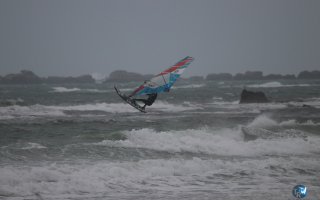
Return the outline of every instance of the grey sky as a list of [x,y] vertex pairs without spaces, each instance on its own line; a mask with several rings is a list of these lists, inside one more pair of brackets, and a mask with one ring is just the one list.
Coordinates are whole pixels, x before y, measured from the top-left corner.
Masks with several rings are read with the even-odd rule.
[[262,70],[265,74],[272,73],[297,73],[303,70],[320,70],[320,0],[314,0],[208,0],[107,0],[103,1],[89,0],[51,0],[0,0],[0,75],[15,72],[25,69],[33,70],[37,74],[42,76],[55,75],[78,75],[96,72],[103,74],[109,74],[112,70],[121,69],[143,73],[157,73],[188,55],[195,57],[195,61],[186,72],[187,76],[211,73],[227,72],[234,73],[249,70]]

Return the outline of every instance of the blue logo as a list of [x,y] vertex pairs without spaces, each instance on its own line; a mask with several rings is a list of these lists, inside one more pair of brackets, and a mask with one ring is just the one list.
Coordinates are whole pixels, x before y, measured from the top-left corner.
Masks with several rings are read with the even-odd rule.
[[307,196],[307,187],[303,185],[297,185],[293,188],[292,192],[293,196],[299,199],[301,199]]

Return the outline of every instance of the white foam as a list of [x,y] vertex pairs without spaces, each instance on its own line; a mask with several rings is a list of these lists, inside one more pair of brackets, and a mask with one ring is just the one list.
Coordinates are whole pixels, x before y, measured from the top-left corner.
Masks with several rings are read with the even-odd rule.
[[91,72],[91,76],[94,80],[95,79],[96,82],[103,82],[106,78],[107,76],[104,74],[99,73],[97,72],[93,72],[92,74]]
[[191,84],[189,85],[175,86],[172,87],[172,89],[184,89],[195,88],[199,88],[204,87],[207,85],[205,84]]
[[263,110],[269,110],[286,108],[289,105],[282,103],[257,103],[243,104],[239,104],[239,102],[238,100],[234,101],[223,101],[214,99],[213,102],[209,103],[204,106],[209,107],[213,107],[221,109],[223,109],[223,112],[242,113],[259,113]]
[[71,92],[79,91],[82,89],[76,88],[72,88],[58,87],[53,87],[53,91],[54,90],[53,92]]
[[261,84],[257,84],[247,85],[247,87],[260,88],[266,88],[283,87],[307,87],[312,85],[308,84],[283,84],[279,82],[275,81],[273,82],[269,82]]
[[298,102],[289,102],[290,105],[294,106],[301,107],[305,105],[306,105],[316,108],[320,108],[320,98],[315,97],[313,98],[304,99],[301,103],[300,101]]
[[215,96],[211,98],[215,101],[222,101],[224,99],[221,97],[215,97]]
[[320,122],[317,123],[312,121],[313,120],[308,120],[305,122],[299,123],[299,125],[308,126],[320,126]]
[[153,106],[147,109],[160,111],[167,112],[180,112],[194,110],[202,110],[203,108],[199,105],[194,104],[189,102],[185,102],[182,104],[171,104],[165,101],[157,101],[152,105]]
[[297,122],[296,120],[292,119],[290,120],[284,121],[279,123],[280,126],[298,126],[296,125],[301,126],[319,126],[320,124],[320,123],[315,122],[311,120],[308,120],[304,122]]
[[48,148],[40,144],[36,143],[28,142],[25,146],[20,149],[22,149],[26,150],[35,149],[43,149]]
[[297,123],[295,119],[291,119],[289,120],[283,121],[278,124],[281,126],[294,126],[300,123]]
[[100,93],[111,92],[115,90],[105,90],[91,89],[87,89],[73,88],[57,87],[52,87],[53,91],[52,92],[62,93],[71,92],[87,92]]
[[185,152],[202,153],[229,156],[253,156],[269,154],[279,155],[284,154],[296,154],[301,155],[308,154],[313,152],[320,151],[320,138],[314,138],[314,143],[306,141],[300,138],[289,138],[273,140],[257,140],[249,142],[244,141],[240,128],[230,129],[223,129],[211,130],[206,128],[200,129],[191,129],[180,131],[167,131],[157,132],[152,129],[143,129],[135,130],[124,132],[127,137],[127,140],[118,141],[104,140],[96,145],[105,145],[115,147],[120,147],[139,148],[150,149],[159,151],[174,152]]
[[17,105],[4,107],[0,107],[0,115],[3,116],[8,119],[13,118],[27,116],[64,116],[65,114],[60,110],[55,109],[48,106],[45,106],[37,104],[36,105],[28,106],[19,106]]
[[120,91],[123,92],[132,92],[137,88],[121,88]]
[[[294,168],[302,168],[315,169],[320,166],[318,160],[306,160],[303,158],[291,158],[291,160],[284,158],[273,158],[246,160],[240,161],[235,159],[227,160],[195,158],[189,159],[153,159],[141,160],[134,162],[110,162],[106,161],[72,164],[45,164],[42,166],[26,166],[22,167],[12,166],[5,166],[0,168],[0,194],[4,194],[9,197],[32,199],[93,199],[110,197],[106,199],[131,199],[132,195],[139,194],[140,197],[150,197],[150,193],[144,193],[144,191],[151,191],[159,197],[168,197],[168,192],[175,192],[172,194],[197,194],[196,191],[212,191],[212,187],[221,192],[232,195],[235,188],[241,189],[241,186],[246,178],[239,176],[239,173],[244,173],[246,177],[259,181],[259,185],[264,186],[263,189],[255,188],[261,191],[269,191],[279,183],[270,177],[270,173],[280,176],[283,168],[292,173]],[[218,175],[230,176],[234,184],[230,183],[230,178],[222,178]],[[246,187],[252,187],[256,182],[246,183]],[[275,168],[279,167],[279,173],[269,168],[272,166]],[[155,192],[165,192],[160,196]],[[252,196],[252,191],[247,194]]]
[[261,115],[259,116],[252,121],[252,122],[248,124],[248,127],[263,128],[273,127],[278,125],[278,123],[274,120],[265,115]]
[[286,127],[305,126],[316,126],[320,125],[320,123],[313,122],[312,120],[308,120],[304,122],[298,122],[294,119],[290,119],[283,121],[278,122],[274,120],[269,116],[262,114],[264,115],[260,115],[247,125],[248,127],[259,128],[267,128],[281,126]]

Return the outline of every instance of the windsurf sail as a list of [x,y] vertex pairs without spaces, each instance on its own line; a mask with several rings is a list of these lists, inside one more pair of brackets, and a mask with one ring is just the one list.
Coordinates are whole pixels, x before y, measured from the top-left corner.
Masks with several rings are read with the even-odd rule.
[[190,63],[195,59],[187,55],[187,57],[181,60],[174,65],[147,81],[146,81],[133,92],[130,96],[144,95],[154,93],[159,93],[167,91],[169,91],[172,86],[180,76],[183,72],[190,64]]

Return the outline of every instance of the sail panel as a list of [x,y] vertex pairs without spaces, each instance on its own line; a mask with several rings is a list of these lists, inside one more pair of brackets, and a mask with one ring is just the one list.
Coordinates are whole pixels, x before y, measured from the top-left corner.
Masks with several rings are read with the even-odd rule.
[[166,91],[168,91],[184,71],[194,59],[191,57],[187,56],[187,57],[181,60],[171,67],[165,70],[159,74],[147,81],[135,90],[131,95],[131,96],[136,95],[144,95],[154,93],[158,93]]

